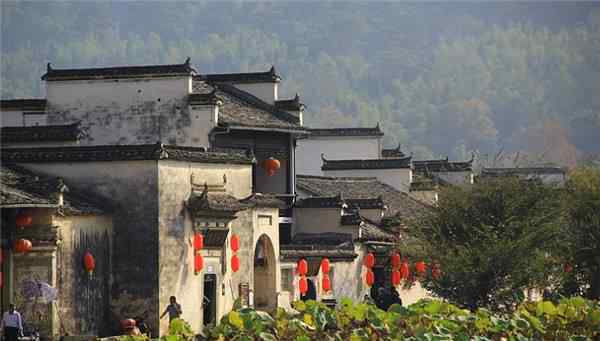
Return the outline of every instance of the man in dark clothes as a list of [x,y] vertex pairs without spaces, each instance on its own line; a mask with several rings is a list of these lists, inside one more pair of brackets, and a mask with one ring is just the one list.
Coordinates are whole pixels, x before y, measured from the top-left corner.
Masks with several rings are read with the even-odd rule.
[[15,310],[15,305],[11,303],[7,312],[4,313],[1,323],[4,333],[4,335],[7,341],[17,341],[19,336],[23,336],[22,319],[20,313]]

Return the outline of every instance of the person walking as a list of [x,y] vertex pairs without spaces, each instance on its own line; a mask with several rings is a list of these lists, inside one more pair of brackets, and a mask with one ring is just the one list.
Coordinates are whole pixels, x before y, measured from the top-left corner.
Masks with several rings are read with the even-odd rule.
[[1,323],[1,328],[4,332],[4,336],[7,341],[17,341],[19,336],[23,336],[22,319],[20,313],[15,310],[15,305],[11,303],[8,310],[4,314]]
[[170,323],[173,319],[181,318],[180,317],[182,313],[181,305],[178,303],[177,304],[176,297],[171,295],[170,299],[170,303],[160,317],[161,319],[167,314],[169,315],[169,319]]

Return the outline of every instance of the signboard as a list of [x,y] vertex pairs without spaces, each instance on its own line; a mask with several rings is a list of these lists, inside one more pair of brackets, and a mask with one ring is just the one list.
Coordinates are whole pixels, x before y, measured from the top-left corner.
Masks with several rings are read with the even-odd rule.
[[250,303],[250,291],[249,284],[247,283],[240,283],[239,286],[239,292],[240,304],[244,307],[248,307]]

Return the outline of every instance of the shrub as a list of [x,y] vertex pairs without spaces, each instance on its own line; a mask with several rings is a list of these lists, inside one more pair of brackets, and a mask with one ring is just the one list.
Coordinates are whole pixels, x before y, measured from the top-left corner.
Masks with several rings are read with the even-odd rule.
[[338,308],[333,310],[318,302],[313,301],[293,303],[296,312],[290,313],[278,308],[274,316],[247,308],[232,311],[223,317],[218,325],[207,333],[207,337],[212,340],[295,340],[299,341],[320,340],[496,340],[503,338],[510,340],[582,340],[599,338],[600,334],[597,327],[600,323],[600,304],[596,301],[589,301],[582,298],[561,299],[557,305],[549,301],[523,303],[512,314],[496,315],[485,309],[479,309],[473,312],[459,308],[451,304],[435,300],[422,300],[408,307],[393,304],[387,312],[368,304],[354,304],[349,300],[343,299]]

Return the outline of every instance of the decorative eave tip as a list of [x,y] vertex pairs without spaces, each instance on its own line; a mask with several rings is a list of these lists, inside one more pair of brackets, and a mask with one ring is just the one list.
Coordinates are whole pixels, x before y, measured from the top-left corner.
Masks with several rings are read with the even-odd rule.
[[280,75],[277,72],[274,65],[273,64],[268,72],[271,76],[274,81],[280,81],[282,79]]

